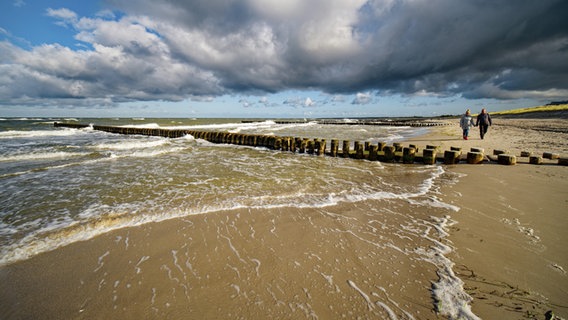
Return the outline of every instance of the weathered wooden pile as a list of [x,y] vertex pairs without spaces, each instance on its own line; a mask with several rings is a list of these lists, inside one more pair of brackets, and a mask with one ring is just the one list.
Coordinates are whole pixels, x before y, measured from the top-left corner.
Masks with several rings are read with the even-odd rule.
[[[63,123],[55,122],[53,126],[79,129],[91,127],[95,130],[118,134],[157,136],[171,138],[177,138],[190,135],[197,139],[202,139],[214,143],[230,144],[257,147],[264,147],[269,149],[326,156],[385,162],[401,162],[405,164],[419,163],[430,164],[442,163],[448,165],[461,163],[478,164],[485,162],[494,162],[505,165],[513,165],[517,163],[517,157],[504,150],[494,150],[492,155],[486,155],[484,149],[478,148],[471,148],[468,152],[457,147],[442,151],[440,146],[428,145],[422,149],[415,145],[411,144],[405,147],[400,142],[389,145],[385,142],[379,142],[373,145],[368,141],[354,141],[353,144],[348,140],[331,139],[328,149],[326,139],[317,139],[294,137],[288,137],[224,132],[170,129],[123,127]],[[529,157],[529,164],[543,164],[543,159],[558,160],[559,165],[568,165],[568,158],[562,158],[559,154],[545,153],[541,156],[535,155],[529,152],[522,152],[519,157]]]

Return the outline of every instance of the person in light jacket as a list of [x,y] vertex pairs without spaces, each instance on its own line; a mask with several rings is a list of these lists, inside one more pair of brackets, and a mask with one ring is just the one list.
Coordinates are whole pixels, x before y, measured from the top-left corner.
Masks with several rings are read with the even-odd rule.
[[472,117],[468,108],[463,116],[462,114],[462,116],[460,120],[460,127],[462,128],[463,132],[463,138],[464,140],[468,140],[469,131],[472,126],[474,126],[473,118]]
[[483,108],[477,118],[475,126],[479,126],[480,130],[480,136],[482,140],[488,131],[488,127],[492,125],[492,121],[490,116],[487,112],[485,108]]

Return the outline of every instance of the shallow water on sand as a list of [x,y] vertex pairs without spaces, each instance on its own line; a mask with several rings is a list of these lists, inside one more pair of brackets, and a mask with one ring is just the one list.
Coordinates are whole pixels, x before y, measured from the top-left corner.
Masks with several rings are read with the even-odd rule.
[[[53,128],[47,119],[0,121],[0,176],[1,184],[0,261],[2,281],[15,288],[2,287],[0,313],[12,317],[41,314],[53,319],[68,314],[89,318],[107,316],[126,318],[143,317],[288,317],[328,318],[332,317],[435,318],[434,308],[443,313],[460,310],[469,317],[466,297],[449,269],[452,263],[443,256],[450,250],[444,243],[445,227],[450,221],[447,216],[458,209],[437,200],[438,185],[456,180],[439,166],[401,165],[279,152],[259,148],[214,144],[188,136],[176,139],[115,135],[97,131]],[[234,120],[148,119],[140,120],[87,119],[86,123],[240,132],[330,139],[392,142],[421,132],[408,127],[322,126],[313,123],[280,125],[270,121],[243,124]],[[15,289],[17,282],[23,288],[40,288],[55,298],[42,304],[41,295],[29,295],[29,290]],[[57,261],[58,267],[39,277],[35,272]],[[25,266],[31,274],[13,272]],[[61,295],[71,289],[74,296]]]

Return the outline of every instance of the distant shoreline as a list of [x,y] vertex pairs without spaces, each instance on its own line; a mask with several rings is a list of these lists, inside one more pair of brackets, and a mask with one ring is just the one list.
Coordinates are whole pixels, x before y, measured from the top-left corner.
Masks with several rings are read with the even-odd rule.
[[[360,117],[354,116],[332,117],[252,117],[248,116],[236,117],[201,117],[197,118],[193,116],[156,117],[126,116],[93,117],[57,116],[0,117],[0,120],[4,121],[9,120],[27,120],[60,119],[70,121],[80,121],[80,119],[110,119],[119,120],[130,119],[134,121],[138,121],[150,119],[188,119],[192,120],[207,119],[229,119],[249,121],[261,121],[265,120],[282,121],[288,121],[292,120],[305,121],[344,120],[371,120],[394,121],[440,121],[451,120],[461,117],[461,114],[452,114],[421,116],[372,116]],[[512,118],[521,118],[532,119],[536,118],[547,119],[568,119],[568,104],[563,105],[549,105],[500,111],[491,110],[491,106],[487,106],[487,110],[493,117]],[[468,107],[464,106],[464,112]],[[476,113],[479,110],[471,110]]]

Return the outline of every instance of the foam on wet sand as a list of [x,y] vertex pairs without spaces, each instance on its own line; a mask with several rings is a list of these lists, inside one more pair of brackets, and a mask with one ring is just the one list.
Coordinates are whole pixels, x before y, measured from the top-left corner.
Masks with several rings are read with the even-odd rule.
[[469,140],[462,140],[460,129],[456,126],[437,128],[428,135],[414,139],[416,143],[441,145],[442,149],[449,150],[450,146],[462,147],[466,152],[472,147],[482,147],[490,155],[493,149],[506,150],[518,157],[517,165],[505,166],[494,164],[470,165],[464,164],[448,166],[447,170],[462,175],[457,184],[442,188],[442,200],[460,207],[460,211],[451,218],[458,223],[450,227],[449,239],[454,250],[448,257],[455,263],[453,269],[457,276],[464,281],[465,291],[473,298],[471,306],[474,313],[483,319],[542,318],[549,309],[562,318],[568,318],[568,278],[566,272],[568,265],[568,256],[565,246],[568,241],[568,216],[568,167],[557,165],[555,161],[549,161],[542,165],[530,165],[527,158],[518,158],[523,150],[540,156],[545,152],[553,152],[568,157],[568,119],[506,119],[495,117],[485,140],[480,140],[476,127],[471,131]]

